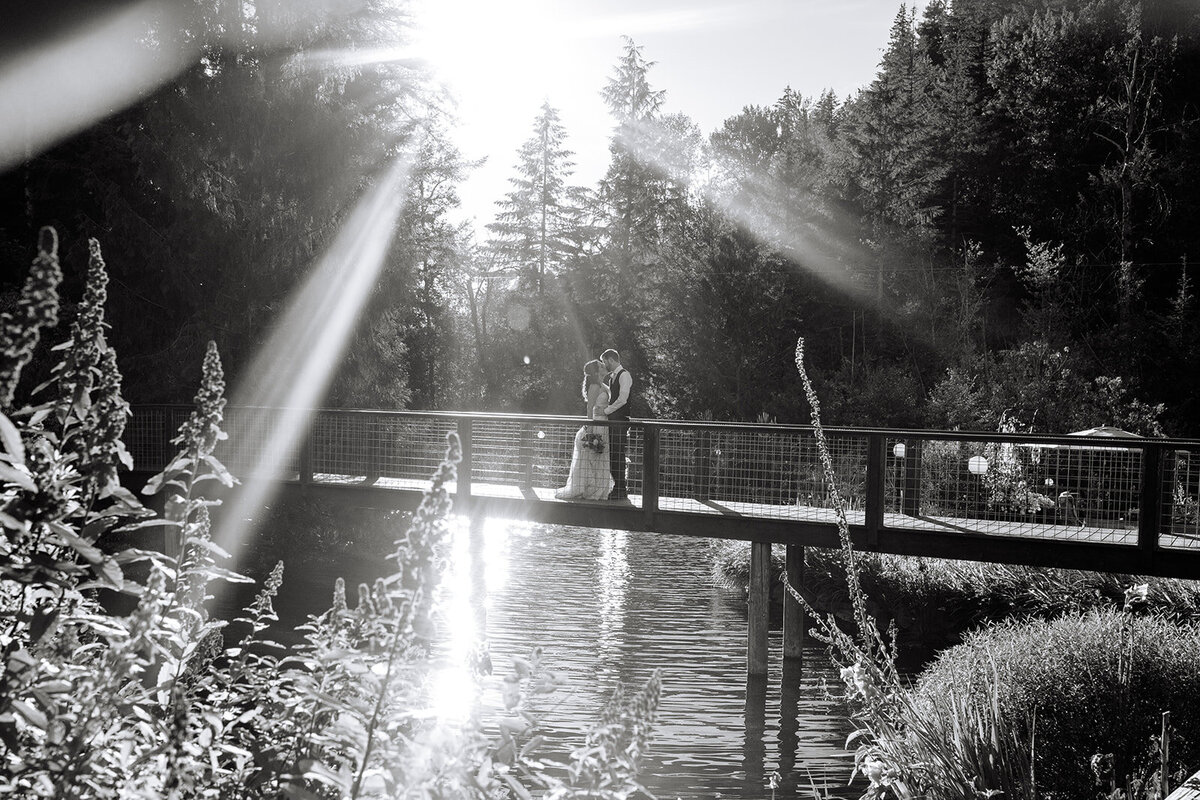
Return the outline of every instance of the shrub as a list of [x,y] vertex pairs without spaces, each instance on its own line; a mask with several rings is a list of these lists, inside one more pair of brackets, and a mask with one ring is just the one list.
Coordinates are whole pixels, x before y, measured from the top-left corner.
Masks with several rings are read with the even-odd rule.
[[1169,750],[1172,763],[1186,767],[1200,763],[1200,712],[1194,701],[1200,694],[1200,627],[1175,624],[1156,616],[1135,616],[1115,610],[1105,610],[1047,620],[1010,621],[973,634],[961,645],[944,652],[919,679],[916,688],[916,709],[946,734],[960,724],[937,700],[949,695],[970,694],[975,700],[990,702],[993,694],[1004,717],[1015,725],[1036,720],[1035,774],[1038,796],[1061,800],[1096,797],[1100,788],[1110,789],[1106,782],[1098,783],[1092,760],[1096,755],[1119,785],[1147,781],[1158,767],[1157,741],[1163,711],[1169,711],[1172,730]]
[[[1125,602],[1124,591],[1130,585],[1147,585],[1146,609],[1175,621],[1200,621],[1200,582],[1168,578],[1147,577],[1076,570],[865,553],[857,554],[861,586],[868,597],[867,608],[883,629],[894,623],[898,644],[909,661],[959,643],[968,631],[993,622],[1011,619],[1047,619],[1094,609],[1120,609]],[[816,610],[847,620],[851,619],[844,565],[836,550],[806,548],[804,581],[797,587]],[[749,543],[722,540],[711,545],[714,583],[743,592],[749,583]],[[776,545],[771,553],[772,597],[776,597],[784,567],[784,547]]]
[[[252,604],[233,623],[211,618],[205,605],[212,580],[248,581],[217,563],[228,557],[210,538],[210,508],[219,504],[202,493],[214,481],[228,488],[237,481],[212,454],[223,434],[224,378],[216,346],[209,343],[193,412],[173,440],[180,451],[144,491],[163,494],[165,511],[157,516],[118,482],[118,470],[130,463],[120,439],[127,414],[114,354],[103,336],[104,266],[95,240],[82,310],[48,383],[36,390],[38,404],[18,403],[14,388],[42,329],[53,317],[58,277],[55,234],[48,228],[17,311],[0,319],[0,617],[6,621],[0,634],[0,795],[19,797],[94,798],[189,798],[530,797],[528,786],[543,787],[553,798],[623,798],[638,790],[636,775],[653,724],[661,683],[657,674],[629,697],[619,690],[583,746],[557,767],[537,754],[539,713],[532,699],[558,689],[537,657],[504,679],[505,713],[498,740],[485,735],[481,722],[448,723],[430,713],[425,677],[450,500],[446,489],[460,456],[457,436],[448,435],[447,453],[410,524],[393,548],[394,574],[359,588],[353,608],[339,579],[330,609],[299,627],[303,642],[290,653],[263,637],[276,620],[272,602],[284,576],[278,564]],[[147,526],[170,531],[168,554],[108,546]],[[96,597],[102,587],[137,597],[128,615],[106,610]],[[149,562],[148,576],[139,584],[124,571],[133,562]]]

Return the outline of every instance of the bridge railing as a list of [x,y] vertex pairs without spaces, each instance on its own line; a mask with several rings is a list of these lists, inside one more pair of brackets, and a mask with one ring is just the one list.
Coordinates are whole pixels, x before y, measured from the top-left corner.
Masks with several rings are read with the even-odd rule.
[[[880,531],[956,531],[1008,537],[1047,538],[1152,548],[1200,549],[1200,441],[1093,438],[1048,435],[828,428],[826,432],[837,490],[845,501],[850,523],[873,537]],[[262,471],[283,480],[419,491],[440,462],[447,432],[457,431],[465,446],[457,493],[547,500],[566,482],[574,435],[585,421],[577,417],[457,413],[326,410],[299,413],[282,409],[229,407],[224,424],[229,436],[216,453],[237,476]],[[811,427],[799,426],[637,420],[628,424],[627,472],[634,505],[645,514],[723,515],[782,522],[830,522],[834,506]],[[191,409],[181,406],[137,406],[126,432],[126,443],[140,471],[157,471],[174,452],[170,440]],[[271,452],[272,434],[283,425],[299,429],[299,446],[289,452]]]

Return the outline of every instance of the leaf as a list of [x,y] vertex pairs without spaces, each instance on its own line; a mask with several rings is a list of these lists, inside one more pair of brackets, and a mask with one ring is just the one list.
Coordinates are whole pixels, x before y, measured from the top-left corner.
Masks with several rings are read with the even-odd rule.
[[156,560],[163,557],[162,553],[136,548],[128,548],[114,555],[113,558],[117,563],[121,565],[149,560]]
[[524,732],[531,727],[527,721],[520,717],[513,717],[502,717],[498,719],[498,726],[504,730],[519,734]]
[[42,712],[25,701],[18,699],[12,699],[9,705],[32,725],[44,731],[48,725],[48,720]]
[[224,568],[213,566],[208,566],[205,571],[215,578],[220,578],[232,583],[247,583],[252,584],[256,582],[254,579]]
[[216,556],[223,558],[231,558],[231,555],[224,549],[209,539],[194,538],[189,540],[189,544],[196,547],[201,548]]
[[104,553],[85,540],[69,527],[57,522],[52,522],[49,527],[68,545],[92,564],[98,564],[105,559]]
[[204,460],[212,470],[214,475],[219,479],[222,484],[228,487],[232,487],[238,481],[234,477],[220,461],[211,455],[206,455]]
[[[133,493],[118,483],[112,483],[104,488],[99,495],[101,499],[112,497],[120,501],[130,507],[136,509],[142,509],[142,504]],[[131,464],[128,468],[132,468]]]
[[0,481],[8,483],[14,484],[27,491],[32,492],[37,492],[36,484],[30,476],[24,472],[0,462]]
[[124,586],[124,577],[120,566],[114,559],[105,559],[96,571],[98,577],[111,588],[121,592]]
[[103,534],[120,522],[119,518],[111,516],[103,516],[93,520],[83,527],[80,535],[87,541],[94,542]]
[[45,635],[53,629],[53,623],[57,620],[59,613],[58,609],[53,607],[38,607],[35,611],[32,619],[29,624],[28,638],[31,644],[38,644]]
[[522,800],[532,800],[532,796],[526,788],[521,784],[510,774],[505,773],[502,777],[515,794]]
[[182,527],[182,522],[160,518],[152,518],[123,525],[116,529],[117,532],[129,532],[141,529],[156,527]]
[[19,431],[6,415],[0,412],[0,440],[4,443],[5,449],[10,455],[13,463],[24,467],[25,459],[25,452]]
[[344,790],[347,776],[332,769],[321,762],[311,759],[303,759],[298,763],[302,773],[302,777],[316,780],[333,788]]
[[19,520],[4,512],[0,512],[0,525],[11,530],[18,531],[26,530],[29,524],[27,521]]
[[524,758],[530,753],[535,751],[543,745],[545,740],[542,735],[536,735],[529,740],[522,748],[519,755]]

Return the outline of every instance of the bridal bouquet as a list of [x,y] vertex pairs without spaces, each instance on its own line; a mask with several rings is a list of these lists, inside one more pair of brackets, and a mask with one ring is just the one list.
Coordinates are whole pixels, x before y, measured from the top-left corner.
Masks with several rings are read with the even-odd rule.
[[605,442],[602,434],[594,433],[586,433],[582,439],[582,444],[584,448],[591,450],[598,454],[603,454],[605,450]]

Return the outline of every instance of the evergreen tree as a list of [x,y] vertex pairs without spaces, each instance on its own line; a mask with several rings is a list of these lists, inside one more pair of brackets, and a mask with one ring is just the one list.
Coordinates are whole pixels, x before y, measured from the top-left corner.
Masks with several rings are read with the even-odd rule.
[[513,188],[504,199],[498,202],[499,211],[495,222],[487,226],[495,236],[491,243],[501,267],[507,266],[520,276],[522,287],[542,293],[547,276],[560,274],[568,260],[578,255],[582,245],[582,190],[567,184],[573,172],[572,152],[565,147],[566,132],[555,109],[546,101],[534,123],[534,134],[518,149],[517,175],[509,180]]

